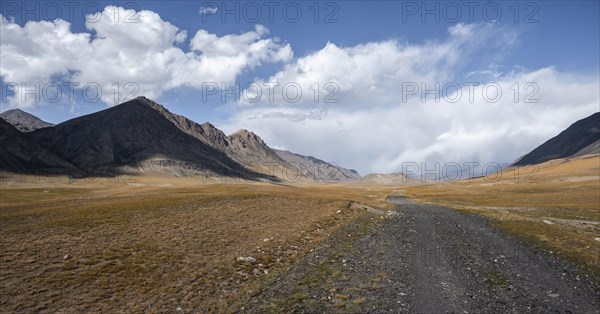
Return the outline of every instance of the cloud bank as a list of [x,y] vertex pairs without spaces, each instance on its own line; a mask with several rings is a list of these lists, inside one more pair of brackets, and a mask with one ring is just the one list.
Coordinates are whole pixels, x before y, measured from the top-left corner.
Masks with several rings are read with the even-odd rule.
[[[224,129],[233,130],[241,126],[252,129],[277,147],[316,156],[358,169],[361,173],[402,171],[407,162],[428,163],[428,167],[453,162],[505,163],[513,161],[558,133],[574,122],[599,110],[598,77],[562,73],[552,66],[538,69],[515,67],[506,73],[501,72],[495,63],[519,41],[516,33],[489,24],[456,25],[448,28],[448,40],[418,44],[394,41],[372,42],[344,48],[329,42],[321,49],[285,65],[282,70],[256,84],[277,81],[280,87],[291,82],[299,83],[303,92],[310,91],[304,102],[291,103],[281,96],[283,92],[274,92],[275,100],[252,103],[241,101],[236,112],[227,123]],[[340,102],[314,102],[310,87],[316,82],[334,82],[339,88],[335,96]],[[479,61],[486,66],[476,72],[468,68],[477,58],[488,58]]]

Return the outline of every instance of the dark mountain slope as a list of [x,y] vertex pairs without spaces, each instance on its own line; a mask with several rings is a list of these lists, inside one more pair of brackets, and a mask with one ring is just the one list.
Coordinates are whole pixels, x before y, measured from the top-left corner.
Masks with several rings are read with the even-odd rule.
[[594,144],[600,140],[600,111],[574,123],[561,133],[547,141],[515,162],[512,166],[519,166],[543,163],[552,159],[565,158],[577,155],[580,151],[584,152],[587,150],[593,151]]
[[203,124],[199,124],[189,119],[184,116],[172,113],[155,102],[144,97],[138,97],[163,115],[167,119],[182,131],[200,140],[206,144],[225,154],[230,158],[248,168],[259,168],[263,169],[271,165],[278,165],[284,168],[290,166],[273,151],[272,151],[262,139],[252,132],[245,130],[241,130],[228,136],[208,122]]
[[58,174],[62,173],[76,175],[80,172],[72,165],[40,145],[29,137],[29,134],[22,133],[9,123],[0,118],[0,169],[17,173]]
[[131,166],[141,168],[148,167],[148,162],[160,161],[162,165],[178,168],[185,168],[193,172],[197,170],[207,170],[217,175],[244,177],[258,177],[258,174],[246,171],[243,166],[229,158],[225,154],[179,128],[172,121],[173,115],[161,106],[143,97],[139,97],[130,101],[102,111],[70,120],[50,128],[33,131],[32,136],[54,153],[62,157],[85,171],[96,171],[100,169],[123,166]]

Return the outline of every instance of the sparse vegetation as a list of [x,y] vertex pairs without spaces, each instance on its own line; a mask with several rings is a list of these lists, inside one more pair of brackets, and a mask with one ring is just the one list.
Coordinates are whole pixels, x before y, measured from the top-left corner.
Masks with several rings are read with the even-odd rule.
[[26,311],[52,312],[66,308],[78,311],[95,311],[104,312],[126,308],[133,311],[172,312],[179,307],[185,312],[191,309],[219,312],[231,312],[257,293],[309,249],[342,225],[358,217],[366,211],[349,206],[349,200],[370,201],[381,204],[387,192],[339,187],[292,187],[263,184],[216,184],[194,185],[175,180],[176,187],[151,186],[157,179],[146,178],[137,186],[87,184],[76,186],[62,185],[46,186],[19,184],[2,189],[0,209],[0,238],[2,249],[0,272],[1,289],[0,308],[13,312]]
[[511,284],[509,280],[500,272],[496,271],[491,271],[493,272],[488,272],[485,274],[484,281],[492,288],[505,288],[509,286]]
[[[363,292],[381,289],[387,274],[381,272],[352,283],[338,267],[346,251],[376,223],[384,210],[393,206],[384,199],[400,188],[350,185],[292,186],[240,182],[221,184],[199,183],[191,178],[137,177],[135,184],[89,180],[72,184],[57,178],[44,182],[21,181],[8,177],[3,182],[0,200],[0,238],[2,249],[0,271],[1,290],[0,307],[8,311],[52,312],[65,308],[82,311],[108,311],[120,309],[154,312],[199,309],[211,312],[234,312],[271,285],[303,256],[323,240],[344,231],[335,252],[302,276],[292,294],[275,300],[266,309],[272,312],[295,308],[316,309],[324,303],[341,312],[356,311],[371,301]],[[405,195],[424,202],[448,205],[462,212],[487,216],[500,229],[557,253],[598,273],[600,209],[600,156],[563,163],[555,162],[544,165],[538,173],[524,182],[514,182],[512,172],[495,181],[484,178],[454,183],[405,187],[400,189]],[[489,272],[483,278],[490,287],[504,287],[511,284],[501,273]],[[373,255],[385,254],[381,248],[374,248]],[[311,293],[316,290],[325,292],[315,298]],[[341,289],[336,283],[349,284]]]

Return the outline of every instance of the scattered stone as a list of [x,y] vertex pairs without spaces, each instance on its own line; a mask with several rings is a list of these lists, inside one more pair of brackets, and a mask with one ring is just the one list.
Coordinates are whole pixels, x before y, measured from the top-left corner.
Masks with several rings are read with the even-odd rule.
[[241,262],[245,262],[254,263],[256,262],[256,259],[252,257],[248,256],[249,257],[239,257],[238,256],[237,261]]

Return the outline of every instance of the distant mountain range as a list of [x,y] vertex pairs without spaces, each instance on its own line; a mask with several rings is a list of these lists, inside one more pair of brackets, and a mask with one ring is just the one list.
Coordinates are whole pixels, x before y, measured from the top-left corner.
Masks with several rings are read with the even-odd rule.
[[300,174],[317,182],[319,181],[328,182],[348,182],[360,180],[361,178],[360,174],[356,171],[352,169],[346,169],[338,166],[332,163],[329,163],[311,156],[305,156],[282,150],[272,149],[277,155],[288,163],[295,166],[295,168],[300,169]]
[[314,158],[290,153],[282,155],[269,147],[258,135],[246,130],[240,130],[228,136],[209,123],[199,124],[183,116],[174,114],[155,102],[144,97],[140,97],[105,110],[66,121],[57,125],[53,125],[20,110],[9,110],[1,115],[0,158],[0,168],[7,171],[19,173],[44,172],[57,173],[61,172],[79,176],[107,174],[157,172],[180,176],[193,176],[197,175],[245,178],[254,180],[323,182],[322,178],[315,178],[314,173],[306,170],[314,166],[306,160],[319,164],[320,169],[329,169],[325,177],[330,181],[348,181],[360,179],[358,173]]
[[405,174],[401,173],[392,173],[386,174],[374,173],[366,176],[361,179],[362,183],[370,184],[383,185],[413,185],[419,183],[419,179],[409,177]]
[[523,156],[516,161],[512,166],[522,166],[542,163],[550,160],[562,158],[576,157],[584,155],[595,154],[600,154],[600,111],[589,116],[574,123],[558,135],[550,139],[529,153]]
[[[210,123],[199,124],[181,115],[174,114],[155,102],[144,97],[137,98],[105,110],[73,119],[54,125],[18,109],[10,110],[0,114],[0,170],[16,173],[33,173],[66,174],[78,176],[116,175],[122,173],[164,173],[176,176],[205,176],[241,178],[282,182],[354,182],[383,185],[413,185],[417,180],[400,173],[384,174],[370,174],[363,178],[355,170],[347,169],[333,163],[283,150],[272,149],[255,133],[242,129],[228,136]],[[518,166],[542,163],[548,160],[600,153],[600,112],[578,121],[567,129],[516,161],[512,166]]]
[[0,118],[4,119],[6,121],[11,124],[17,129],[22,132],[30,132],[39,129],[47,127],[53,126],[53,124],[46,122],[35,116],[23,111],[19,109],[12,109],[4,112],[0,114]]

